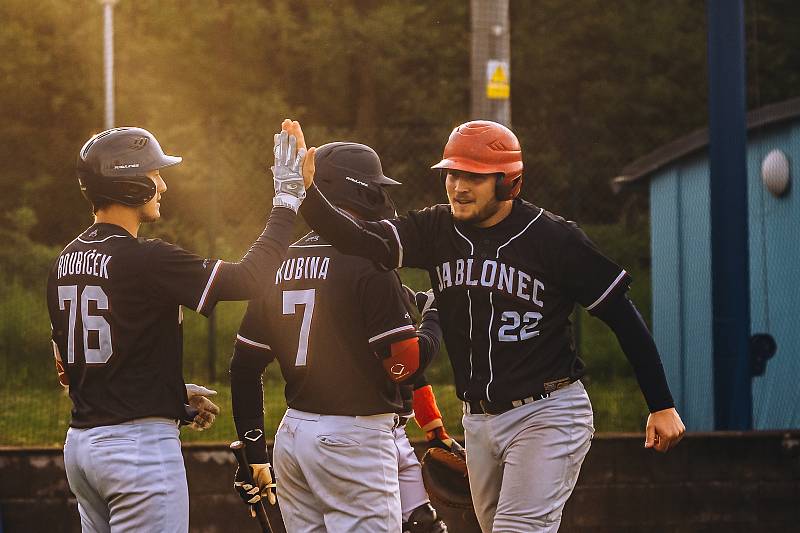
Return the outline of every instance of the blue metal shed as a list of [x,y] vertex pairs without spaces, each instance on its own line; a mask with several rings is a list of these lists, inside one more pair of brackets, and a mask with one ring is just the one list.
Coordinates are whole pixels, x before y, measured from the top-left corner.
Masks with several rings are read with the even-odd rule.
[[[690,431],[714,430],[712,330],[708,142],[708,130],[700,130],[665,146],[627,166],[611,185],[616,188],[644,181],[649,182],[650,196],[653,308],[653,331],[679,411]],[[747,152],[751,333],[769,333],[777,342],[777,353],[768,363],[764,375],[752,378],[753,429],[800,428],[800,283],[800,199],[791,182],[800,172],[800,97],[751,112],[747,116],[748,132]],[[766,189],[762,168],[769,154],[769,175],[774,185],[776,167],[783,178],[786,169],[774,164],[788,162],[789,187],[780,197]]]

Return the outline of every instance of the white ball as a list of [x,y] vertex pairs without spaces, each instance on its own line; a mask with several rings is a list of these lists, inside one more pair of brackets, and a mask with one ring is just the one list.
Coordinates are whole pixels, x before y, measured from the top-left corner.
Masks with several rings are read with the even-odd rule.
[[788,189],[790,181],[790,171],[788,158],[781,150],[775,149],[768,153],[762,162],[761,169],[762,182],[767,190],[776,197],[782,196]]

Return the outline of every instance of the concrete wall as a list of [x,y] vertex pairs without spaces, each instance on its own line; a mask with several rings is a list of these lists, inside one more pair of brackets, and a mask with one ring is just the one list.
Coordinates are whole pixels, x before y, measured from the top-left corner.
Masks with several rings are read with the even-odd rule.
[[[691,434],[675,449],[664,455],[644,450],[642,435],[598,435],[583,467],[577,487],[565,510],[561,531],[567,533],[631,533],[739,531],[798,531],[800,520],[800,432]],[[60,449],[0,449],[0,506],[2,533],[31,532],[75,532],[80,530],[76,505],[68,490]],[[197,532],[258,531],[257,523],[252,521],[230,486],[234,469],[233,458],[224,444],[214,445],[188,445],[184,447],[191,502],[191,530]]]

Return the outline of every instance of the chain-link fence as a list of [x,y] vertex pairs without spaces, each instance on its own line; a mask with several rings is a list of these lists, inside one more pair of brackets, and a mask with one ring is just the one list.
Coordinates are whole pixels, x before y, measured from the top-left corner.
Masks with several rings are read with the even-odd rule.
[[[272,135],[236,134],[199,142],[183,153],[185,164],[163,172],[169,189],[162,201],[163,221],[143,227],[141,236],[159,236],[201,254],[236,261],[260,232],[271,204],[271,177],[267,168],[271,153]],[[53,364],[44,291],[47,267],[60,250],[35,244],[25,236],[24,213],[16,213],[16,230],[5,233],[14,252],[0,256],[0,269],[7,277],[0,290],[0,375],[4,377],[0,400],[4,408],[0,418],[0,445],[60,444],[68,421],[70,403],[57,384]],[[578,146],[554,144],[544,132],[522,124],[516,129],[523,144],[527,170],[522,197],[571,219],[576,219],[600,247],[634,274],[633,294],[638,303],[649,316],[649,251],[645,195],[638,191],[615,198],[607,187],[608,179],[629,161],[606,160],[588,175]],[[350,139],[372,145],[381,156],[386,174],[404,183],[391,191],[400,212],[447,200],[441,179],[428,167],[439,159],[451,125],[412,124],[405,127],[362,131],[309,128],[307,134],[311,143]],[[612,334],[595,320],[580,312],[575,319],[575,333],[590,370],[589,386],[598,414],[597,427],[602,430],[640,429],[645,406]],[[192,438],[226,440],[235,436],[229,409],[227,370],[235,333],[244,310],[245,303],[221,303],[209,321],[189,311],[185,315],[184,379],[218,388],[223,412],[216,430]],[[460,406],[453,395],[451,371],[446,357],[440,357],[429,373],[454,433],[460,433]],[[267,423],[275,426],[283,409],[282,380],[276,365],[271,365],[265,376]],[[420,286],[429,282],[423,272],[402,273],[410,284]],[[76,235],[90,221],[83,219],[73,228]],[[308,230],[298,224],[297,237]],[[551,146],[550,154],[540,149]]]

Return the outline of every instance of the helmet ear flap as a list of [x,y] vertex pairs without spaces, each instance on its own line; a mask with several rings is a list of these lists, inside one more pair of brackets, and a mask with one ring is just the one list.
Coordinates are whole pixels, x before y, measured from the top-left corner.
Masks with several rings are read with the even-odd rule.
[[496,196],[499,201],[511,200],[517,197],[520,192],[522,184],[522,174],[512,177],[502,174],[498,174],[496,185]]

